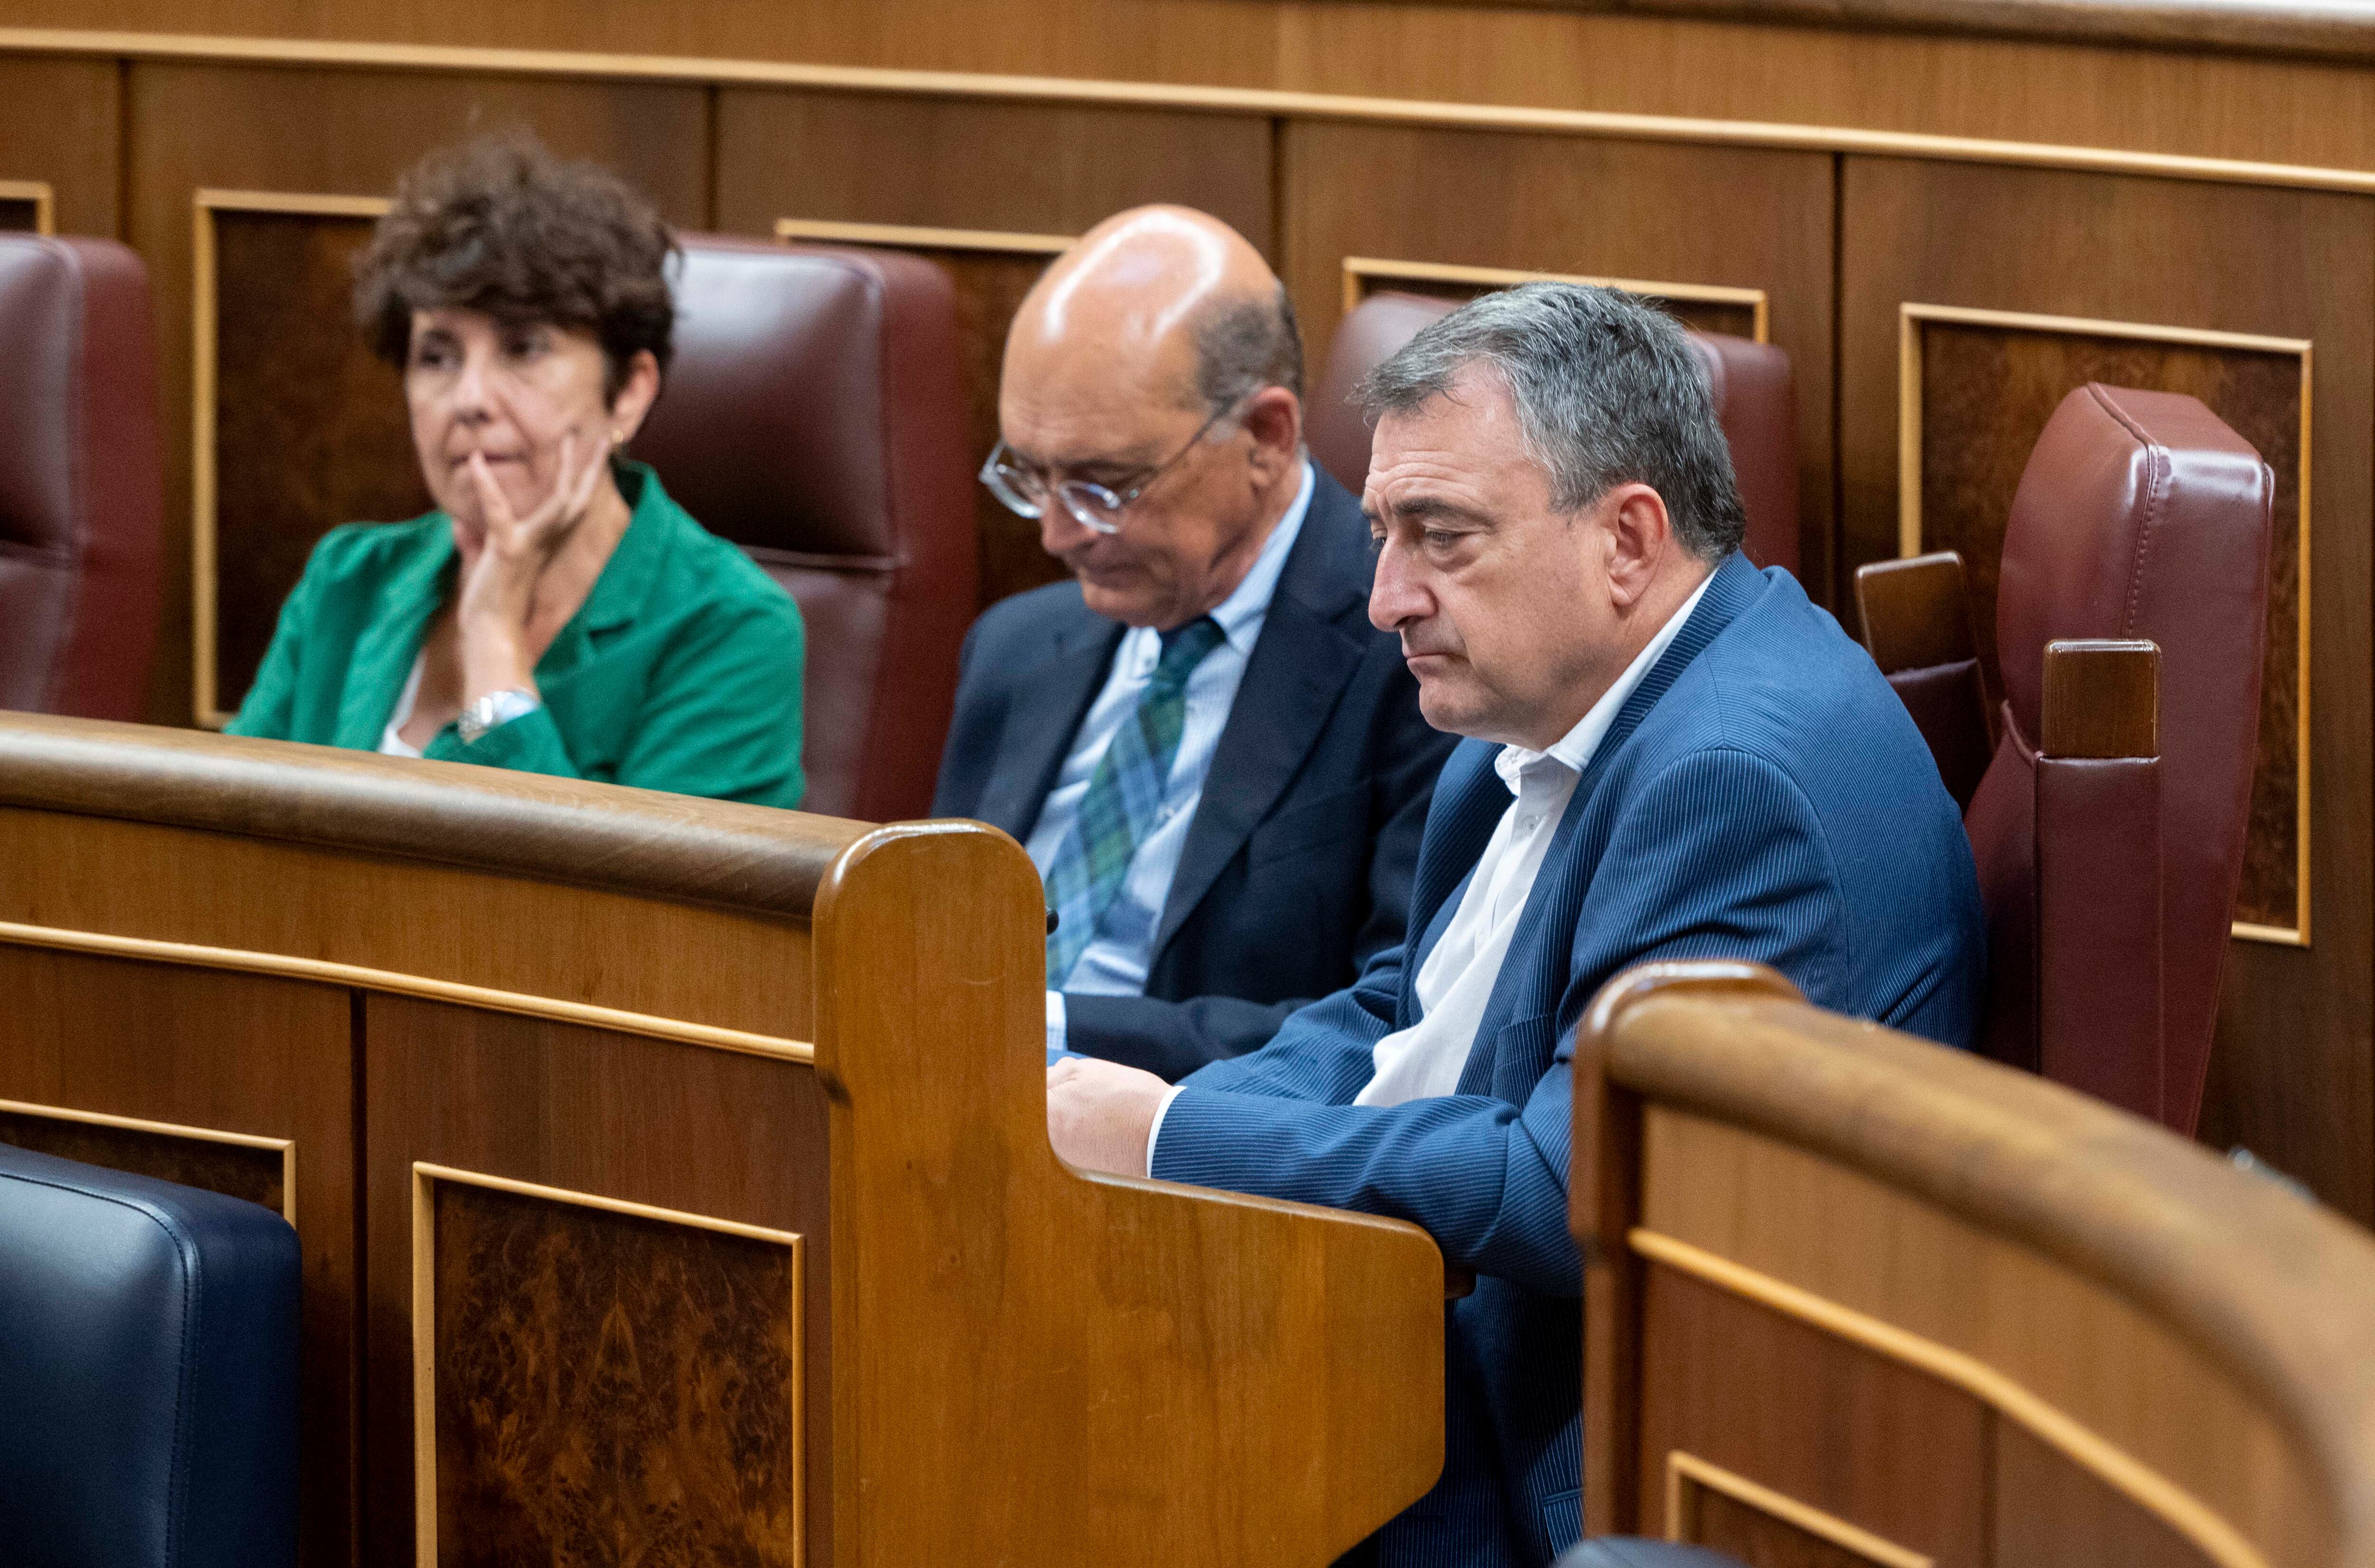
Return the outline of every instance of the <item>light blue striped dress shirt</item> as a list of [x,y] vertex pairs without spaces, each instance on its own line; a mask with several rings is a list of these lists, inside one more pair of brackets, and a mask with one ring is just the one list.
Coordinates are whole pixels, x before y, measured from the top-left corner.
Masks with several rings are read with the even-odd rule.
[[[1158,825],[1138,846],[1120,887],[1068,981],[1067,989],[1093,995],[1142,995],[1164,910],[1223,731],[1280,578],[1314,494],[1316,480],[1306,459],[1299,489],[1238,587],[1211,613],[1225,640],[1198,665],[1185,690],[1185,724],[1164,790]],[[1120,640],[1107,680],[1089,710],[1024,847],[1044,878],[1073,821],[1099,761],[1121,724],[1132,714],[1161,654],[1160,632],[1151,628],[1133,628]],[[1047,1045],[1057,1051],[1066,1043],[1062,991],[1049,991],[1047,1008]]]

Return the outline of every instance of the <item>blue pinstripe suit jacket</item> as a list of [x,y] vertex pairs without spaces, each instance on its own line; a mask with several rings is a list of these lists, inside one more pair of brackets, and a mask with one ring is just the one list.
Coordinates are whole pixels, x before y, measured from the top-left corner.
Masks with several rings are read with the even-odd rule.
[[1406,943],[1377,957],[1352,987],[1294,1013],[1263,1049],[1195,1072],[1169,1108],[1154,1155],[1154,1174],[1167,1179],[1394,1216],[1425,1227],[1451,1262],[1478,1274],[1475,1292],[1447,1306],[1447,1462],[1436,1488],[1376,1538],[1376,1562],[1415,1568],[1542,1568],[1579,1534],[1579,1260],[1566,1226],[1573,1032],[1593,993],[1623,968],[1654,958],[1734,956],[1773,964],[1817,1004],[1965,1047],[1974,1042],[1984,984],[1984,924],[1968,841],[1921,737],[1868,655],[1778,568],[1759,572],[1736,554],[1725,560],[1688,623],[1622,709],[1564,813],[1504,961],[1457,1094],[1389,1107],[1353,1106],[1379,1037],[1414,1021],[1413,982],[1511,796],[1491,765],[1498,747],[1464,741],[1444,767],[1424,831]]

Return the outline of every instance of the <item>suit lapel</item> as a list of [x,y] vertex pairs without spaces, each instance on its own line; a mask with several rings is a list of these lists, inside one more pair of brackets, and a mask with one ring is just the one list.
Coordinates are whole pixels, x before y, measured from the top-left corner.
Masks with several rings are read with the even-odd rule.
[[1315,469],[1315,488],[1302,527],[1283,567],[1224,725],[1170,888],[1150,961],[1159,962],[1164,948],[1280,797],[1317,743],[1341,693],[1362,662],[1366,622],[1350,632],[1339,622],[1365,603],[1371,568],[1356,502],[1324,473]]
[[976,816],[1021,841],[1027,840],[1052,789],[1079,725],[1105,680],[1124,629],[1082,608],[1080,620],[1058,634],[1050,657],[1012,678],[1014,697]]

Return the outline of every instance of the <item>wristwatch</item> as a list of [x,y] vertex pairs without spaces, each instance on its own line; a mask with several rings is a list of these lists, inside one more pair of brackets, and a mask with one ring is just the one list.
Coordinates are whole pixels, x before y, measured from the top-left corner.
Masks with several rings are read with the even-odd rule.
[[466,705],[456,721],[459,737],[465,745],[474,743],[490,730],[538,711],[543,704],[535,693],[521,689],[508,689],[493,691]]

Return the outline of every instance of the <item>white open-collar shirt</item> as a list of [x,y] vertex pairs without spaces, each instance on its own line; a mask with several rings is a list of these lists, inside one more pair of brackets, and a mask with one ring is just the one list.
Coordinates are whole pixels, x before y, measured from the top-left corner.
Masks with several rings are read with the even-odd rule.
[[[1713,580],[1710,572],[1574,728],[1544,752],[1507,744],[1495,759],[1495,768],[1514,796],[1477,863],[1457,912],[1423,964],[1414,984],[1420,1021],[1379,1039],[1373,1047],[1374,1076],[1353,1101],[1359,1105],[1388,1105],[1456,1092],[1506,955],[1560,819],[1578,783],[1624,705],[1678,635]],[[1150,1171],[1154,1148],[1176,1088],[1164,1099],[1147,1139]]]

